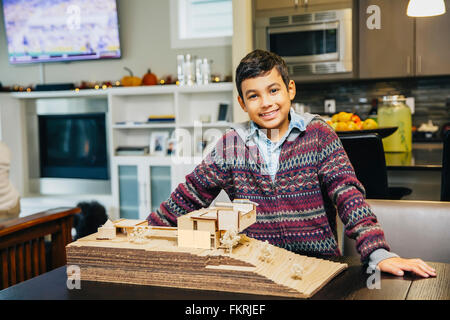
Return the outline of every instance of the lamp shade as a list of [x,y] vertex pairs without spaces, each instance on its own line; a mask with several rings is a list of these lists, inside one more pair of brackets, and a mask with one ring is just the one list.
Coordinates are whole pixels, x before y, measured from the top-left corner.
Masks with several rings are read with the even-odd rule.
[[408,6],[407,11],[407,15],[413,17],[426,17],[440,15],[445,13],[446,11],[444,0],[410,0]]

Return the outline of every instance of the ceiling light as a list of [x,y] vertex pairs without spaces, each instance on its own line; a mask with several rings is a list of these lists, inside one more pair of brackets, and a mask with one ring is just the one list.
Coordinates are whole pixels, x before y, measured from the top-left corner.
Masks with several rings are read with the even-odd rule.
[[427,17],[439,15],[444,14],[446,11],[444,0],[410,0],[408,6],[407,11],[407,15],[413,17]]

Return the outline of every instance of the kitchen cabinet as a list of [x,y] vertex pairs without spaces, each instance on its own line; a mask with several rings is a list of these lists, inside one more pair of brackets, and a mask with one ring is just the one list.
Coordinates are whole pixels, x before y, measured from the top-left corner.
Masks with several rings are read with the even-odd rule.
[[299,0],[279,0],[275,1],[271,0],[255,0],[255,9],[258,10],[278,9],[283,8],[292,8],[296,6],[301,1]]
[[[360,0],[359,5],[359,62],[360,78],[366,79],[375,78],[405,77],[429,75],[450,75],[450,63],[448,59],[448,53],[450,49],[450,38],[447,33],[450,28],[450,16],[448,12],[441,16],[422,18],[413,18],[406,15],[408,0],[393,1],[389,0]],[[369,29],[367,21],[374,13],[367,13],[367,8],[371,5],[377,5],[380,9],[380,28]],[[446,7],[450,9],[450,0],[446,0]]]
[[[414,43],[414,19],[406,15],[408,0],[361,0],[359,10],[360,23],[359,26],[359,60],[360,78],[366,78],[400,77],[413,75]],[[367,25],[367,20],[372,14],[366,12],[369,5],[377,5],[380,9],[380,16],[381,22],[380,29],[369,29]]]
[[351,6],[352,0],[276,0],[278,1],[270,0],[255,0],[255,10],[260,10],[283,9],[293,8],[304,9],[313,9],[317,6],[322,6],[322,9],[326,10],[323,6],[330,6],[338,4],[346,4]]
[[170,164],[170,159],[167,161],[154,161],[147,157],[141,157],[141,159],[129,159],[125,156],[114,160],[113,169],[117,175],[117,199],[118,217],[129,219],[145,219],[149,213],[156,210],[162,202],[166,200],[173,189],[175,189],[179,182],[174,180],[171,173],[172,167]]
[[301,6],[302,5],[304,7],[312,7],[322,5],[330,5],[342,3],[351,3],[351,1],[345,0],[303,0],[299,0]]
[[140,205],[142,201],[139,196],[139,181],[138,166],[134,165],[118,165],[116,169],[118,173],[119,201],[120,204],[119,209],[119,215],[121,218],[132,219],[138,219],[140,215]]
[[432,17],[416,18],[416,75],[420,76],[431,75],[450,75],[450,61],[449,57],[450,49],[450,38],[448,34],[450,30],[450,0],[446,0],[445,4],[448,11],[443,15]]

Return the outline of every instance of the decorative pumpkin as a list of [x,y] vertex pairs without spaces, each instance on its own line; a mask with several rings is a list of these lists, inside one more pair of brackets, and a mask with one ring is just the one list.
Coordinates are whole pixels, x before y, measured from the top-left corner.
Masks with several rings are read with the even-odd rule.
[[122,85],[125,86],[140,86],[142,83],[142,79],[133,75],[133,73],[130,68],[124,67],[124,69],[128,71],[131,74],[128,76],[124,76],[121,80]]
[[148,69],[146,74],[143,76],[142,80],[142,84],[145,85],[156,85],[158,82],[157,76],[156,75],[152,73],[150,69]]

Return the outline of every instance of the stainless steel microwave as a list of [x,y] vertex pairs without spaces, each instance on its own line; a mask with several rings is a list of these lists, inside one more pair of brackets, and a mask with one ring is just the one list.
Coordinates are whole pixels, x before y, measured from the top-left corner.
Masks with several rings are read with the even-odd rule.
[[351,73],[353,68],[352,45],[352,8],[336,10],[279,16],[259,17],[255,18],[255,47],[277,53],[286,61],[291,79],[302,78],[307,76],[343,73]]

